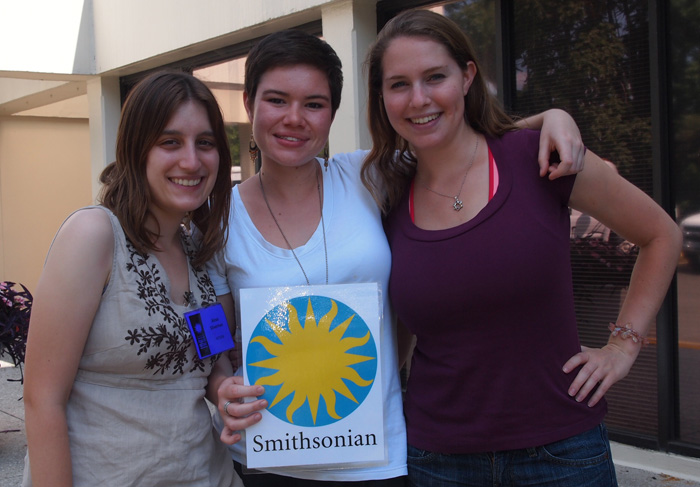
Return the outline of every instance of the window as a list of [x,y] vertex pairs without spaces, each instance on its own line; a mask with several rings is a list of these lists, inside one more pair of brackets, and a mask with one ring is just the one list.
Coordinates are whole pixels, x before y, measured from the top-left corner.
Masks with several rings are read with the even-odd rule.
[[683,253],[677,273],[678,340],[679,440],[700,445],[700,391],[697,372],[700,368],[700,269],[700,45],[697,34],[700,17],[696,2],[679,0],[672,0],[669,4],[669,28],[670,108],[670,143],[672,183],[678,220],[683,232]]
[[232,181],[235,185],[255,173],[246,149],[251,132],[250,124],[243,103],[243,91],[245,64],[245,57],[240,57],[213,65],[193,70],[193,75],[203,81],[213,92],[221,108],[227,132],[232,161]]
[[[652,193],[652,144],[650,88],[648,2],[644,0],[598,2],[521,0],[514,4],[513,54],[516,72],[516,93],[513,107],[517,112],[534,113],[553,106],[565,109],[577,120],[587,146],[602,157],[608,159],[621,175],[648,193]],[[635,248],[607,229],[577,212],[572,212],[572,269],[574,277],[577,318],[582,344],[599,348],[606,343],[609,334],[607,323],[616,320],[636,256]],[[614,386],[606,396],[610,408],[605,422],[613,430],[656,437],[658,433],[657,358],[654,330],[651,331],[651,344],[643,349],[628,377]]]

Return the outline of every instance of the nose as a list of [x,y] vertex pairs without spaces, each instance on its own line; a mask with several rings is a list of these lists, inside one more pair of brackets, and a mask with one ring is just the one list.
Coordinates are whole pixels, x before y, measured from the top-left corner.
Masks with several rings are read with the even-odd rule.
[[427,105],[429,102],[429,96],[424,86],[419,83],[417,83],[412,86],[410,103],[411,107],[421,107]]
[[184,169],[190,170],[194,170],[198,169],[201,164],[199,158],[196,142],[192,141],[194,142],[187,143],[182,149],[179,165]]
[[289,105],[284,117],[285,124],[297,126],[302,124],[303,122],[302,108],[299,104],[293,103]]

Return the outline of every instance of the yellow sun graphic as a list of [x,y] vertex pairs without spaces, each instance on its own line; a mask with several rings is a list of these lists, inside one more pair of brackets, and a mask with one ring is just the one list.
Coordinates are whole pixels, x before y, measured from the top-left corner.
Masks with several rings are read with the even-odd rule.
[[[338,306],[335,300],[313,296],[330,302],[330,310],[317,321],[312,303],[312,297],[293,299],[301,308],[306,300],[306,313],[302,327],[297,309],[291,301],[280,305],[287,313],[268,313],[261,323],[278,339],[279,343],[259,334],[251,339],[249,347],[257,342],[271,357],[247,365],[276,370],[273,374],[259,377],[254,383],[263,385],[280,386],[274,398],[270,403],[269,410],[293,393],[285,412],[286,420],[293,425],[293,415],[308,400],[312,423],[316,425],[320,401],[324,399],[327,414],[334,421],[342,418],[346,412],[339,414],[336,410],[337,401],[341,399],[336,392],[353,402],[352,410],[358,406],[358,400],[345,382],[349,381],[366,395],[376,373],[376,350],[369,330],[361,319],[348,308],[338,325],[330,329],[338,314]],[[365,379],[351,366],[374,360],[370,379]],[[366,331],[363,336],[344,336],[354,320],[356,326],[364,326],[360,333]],[[349,354],[349,350],[367,345],[372,340],[371,347],[360,348],[364,351],[369,351],[369,355]],[[284,316],[288,316],[288,327],[268,318]]]

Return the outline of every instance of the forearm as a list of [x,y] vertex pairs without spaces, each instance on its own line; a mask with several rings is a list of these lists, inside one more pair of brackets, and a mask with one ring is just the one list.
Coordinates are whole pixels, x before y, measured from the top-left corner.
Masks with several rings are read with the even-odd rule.
[[212,404],[217,405],[219,388],[225,379],[233,375],[233,370],[229,360],[228,353],[224,352],[218,359],[209,376],[206,391],[206,397]]
[[[618,317],[617,324],[621,326],[627,325],[642,336],[646,336],[655,320],[656,315],[666,294],[677,265],[681,246],[681,237],[679,229],[675,223],[668,219],[665,230],[654,239],[645,245],[641,246],[630,281],[629,287]],[[634,346],[626,342],[626,348]],[[611,337],[613,341],[620,343],[620,339],[616,340]]]
[[[599,349],[583,347],[581,351],[568,360],[563,369],[565,373],[578,372],[567,393],[578,401],[588,400],[589,406],[595,406],[609,388],[628,374],[642,347],[641,340],[649,331],[664,298],[678,262],[681,242],[680,230],[675,222],[647,195],[613,171],[608,165],[590,151],[586,157],[586,169],[577,176],[569,201],[569,206],[592,216],[627,240],[639,246],[640,250],[632,273],[627,293],[607,345]],[[625,332],[625,327],[629,327],[634,333]]]
[[525,118],[515,120],[516,126],[523,129],[532,129],[537,130],[541,129],[544,121],[544,115],[545,111]]
[[[238,352],[240,344],[237,343],[234,349],[222,353],[219,357],[209,377],[206,392],[206,396],[213,404],[217,404],[218,393],[219,387],[225,379],[232,376],[234,372],[234,367],[232,364],[232,359]],[[217,296],[217,300],[221,305],[224,311],[230,332],[234,335],[234,340],[236,340],[235,333],[236,326],[235,321],[234,302],[231,293]]]
[[51,486],[60,487],[64,486],[69,487],[73,485],[71,458],[67,424],[64,409],[59,407],[47,407],[46,403],[41,407],[25,397],[25,414],[27,443],[33,487]]
[[[642,339],[648,333],[663,300],[675,270],[680,248],[680,232],[675,224],[669,219],[668,232],[661,233],[640,248],[640,252],[632,274],[628,291],[618,316],[617,327],[623,327],[622,332],[612,332],[606,345],[600,349],[584,347],[564,364],[563,371],[567,373],[578,371],[567,393],[580,402],[586,400],[589,406],[594,406],[615,383],[627,376],[642,349]],[[627,325],[635,334],[625,337],[624,329]]]

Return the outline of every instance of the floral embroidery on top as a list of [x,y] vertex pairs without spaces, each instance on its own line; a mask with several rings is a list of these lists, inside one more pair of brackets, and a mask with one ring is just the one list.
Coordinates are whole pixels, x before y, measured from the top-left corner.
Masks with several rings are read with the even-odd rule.
[[[128,330],[125,339],[131,346],[138,345],[137,355],[151,353],[144,369],[154,370],[154,374],[163,374],[171,369],[173,374],[205,370],[205,364],[196,353],[185,319],[173,309],[167,288],[155,258],[149,254],[140,254],[127,238],[128,261],[125,268],[136,276],[138,298],[142,300],[148,317],[159,315],[161,322],[154,326],[143,326]],[[215,301],[215,295],[211,281],[204,269],[191,266],[196,279],[196,291],[192,291],[199,303],[204,306]],[[182,230],[181,237],[187,258],[191,265],[195,250],[189,236]],[[210,366],[214,365],[216,356],[210,358]],[[189,364],[189,370],[185,369]]]

